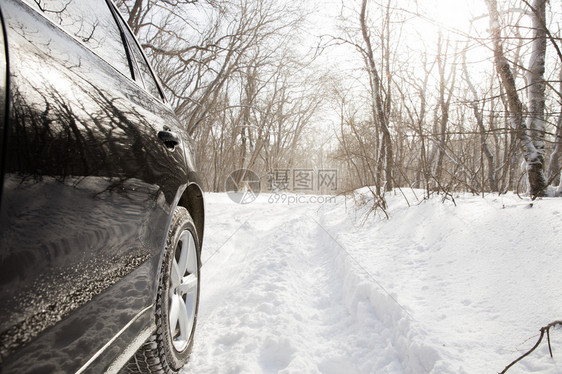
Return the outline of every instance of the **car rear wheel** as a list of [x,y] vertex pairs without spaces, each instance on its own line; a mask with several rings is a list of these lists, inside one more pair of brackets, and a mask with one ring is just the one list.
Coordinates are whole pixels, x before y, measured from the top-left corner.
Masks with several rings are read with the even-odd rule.
[[193,345],[193,338],[196,325],[199,300],[200,260],[200,249],[195,226],[191,217],[186,209],[182,207],[177,207],[174,213],[167,238],[166,250],[160,276],[159,288],[156,305],[156,331],[131,359],[123,370],[129,373],[175,373],[187,363]]

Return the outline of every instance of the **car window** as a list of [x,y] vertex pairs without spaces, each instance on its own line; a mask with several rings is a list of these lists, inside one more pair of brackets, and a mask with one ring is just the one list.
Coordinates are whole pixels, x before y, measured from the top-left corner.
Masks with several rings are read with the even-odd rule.
[[131,77],[129,63],[118,26],[105,0],[27,0],[28,3],[34,6],[53,22],[59,25],[67,32],[85,45],[96,54],[111,64],[119,71],[127,76]]
[[144,56],[134,38],[127,27],[123,23],[122,27],[126,35],[127,41],[134,57],[138,65],[142,79],[145,89],[149,92],[154,96],[158,98],[162,98],[160,91],[154,77],[148,64]]

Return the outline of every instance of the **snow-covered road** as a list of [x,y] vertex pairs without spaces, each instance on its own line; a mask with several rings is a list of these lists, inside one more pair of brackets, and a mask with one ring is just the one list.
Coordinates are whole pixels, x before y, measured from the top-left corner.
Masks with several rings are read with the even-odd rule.
[[[205,244],[202,273],[202,292],[196,341],[190,362],[183,373],[496,373],[534,344],[540,327],[555,319],[562,319],[562,263],[559,252],[562,232],[559,228],[562,201],[537,202],[532,210],[513,197],[481,199],[473,197],[460,199],[457,207],[435,199],[407,208],[402,198],[391,198],[391,221],[373,217],[361,224],[361,214],[352,209],[353,201],[324,204],[274,204],[267,194],[246,205],[235,204],[224,194],[208,194]],[[562,349],[562,330],[552,330],[554,359],[549,358],[546,343],[508,373],[561,373],[562,361],[555,352]],[[530,234],[540,226],[538,235]]]

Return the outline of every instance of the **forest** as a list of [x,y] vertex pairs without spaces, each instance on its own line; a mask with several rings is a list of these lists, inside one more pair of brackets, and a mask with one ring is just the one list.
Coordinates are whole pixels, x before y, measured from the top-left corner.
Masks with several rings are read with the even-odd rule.
[[327,191],[317,179],[314,191],[346,193],[368,185],[378,208],[386,209],[385,191],[421,188],[426,196],[462,192],[477,194],[515,192],[532,198],[561,195],[562,97],[562,3],[544,0],[479,0],[475,1],[359,0],[302,1],[294,0],[117,0],[116,4],[137,37],[167,93],[168,99],[196,143],[196,159],[207,191],[224,191],[226,178],[235,170],[252,170],[262,181],[262,188],[276,189],[280,186],[270,182],[283,173],[287,183],[296,171],[337,171],[337,189]]

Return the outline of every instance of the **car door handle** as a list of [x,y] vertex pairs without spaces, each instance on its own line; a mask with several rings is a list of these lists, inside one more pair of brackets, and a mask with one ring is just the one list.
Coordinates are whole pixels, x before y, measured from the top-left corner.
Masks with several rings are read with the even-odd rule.
[[171,131],[165,130],[158,132],[158,138],[164,143],[167,148],[172,149],[180,143],[180,138],[177,133]]

